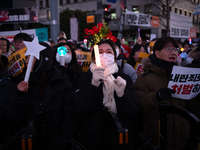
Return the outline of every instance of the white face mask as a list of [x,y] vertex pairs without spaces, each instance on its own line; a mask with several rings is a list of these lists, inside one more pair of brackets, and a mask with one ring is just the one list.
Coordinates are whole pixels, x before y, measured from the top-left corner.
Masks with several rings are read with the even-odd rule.
[[[73,55],[67,54],[65,56],[65,64],[69,64],[71,62],[72,56]],[[61,58],[59,54],[57,52],[56,56],[56,60],[60,63],[61,63]]]
[[104,68],[106,68],[110,66],[115,62],[114,59],[114,55],[110,54],[102,53],[104,54],[100,54],[101,67],[102,66]]
[[119,49],[115,49],[116,51],[116,59],[119,55]]

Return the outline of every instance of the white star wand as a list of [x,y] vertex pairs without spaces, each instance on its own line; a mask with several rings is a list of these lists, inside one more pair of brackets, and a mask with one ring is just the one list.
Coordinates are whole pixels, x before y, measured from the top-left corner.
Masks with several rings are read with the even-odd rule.
[[36,36],[33,40],[32,42],[24,41],[25,46],[26,44],[27,50],[25,54],[25,56],[31,55],[30,56],[26,72],[24,81],[28,82],[29,80],[30,75],[33,63],[34,57],[35,57],[39,60],[40,51],[41,51],[46,48],[46,47],[39,44],[38,41],[38,37]]

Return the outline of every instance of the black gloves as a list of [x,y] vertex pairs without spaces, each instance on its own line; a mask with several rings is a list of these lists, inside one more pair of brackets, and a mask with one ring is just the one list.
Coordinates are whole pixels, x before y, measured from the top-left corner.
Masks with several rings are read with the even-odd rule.
[[167,88],[163,88],[159,90],[156,94],[156,98],[158,101],[171,99],[171,97],[172,99],[171,94],[175,94],[175,91],[171,89]]

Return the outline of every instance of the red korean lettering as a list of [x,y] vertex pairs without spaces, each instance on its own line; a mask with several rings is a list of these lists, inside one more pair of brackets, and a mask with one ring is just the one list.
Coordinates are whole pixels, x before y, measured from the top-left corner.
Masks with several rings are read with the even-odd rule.
[[192,90],[193,86],[193,84],[189,85],[185,85],[184,84],[183,89],[181,94],[190,94]]
[[13,67],[10,67],[8,70],[9,75],[12,76],[15,74],[15,71]]
[[142,64],[138,64],[137,68],[137,72],[143,72],[143,65]]
[[177,93],[175,94],[180,94],[180,92],[183,86],[182,84],[179,86],[176,84],[172,86],[173,90]]
[[13,65],[13,69],[16,71],[20,69],[21,69],[18,62],[17,62]]

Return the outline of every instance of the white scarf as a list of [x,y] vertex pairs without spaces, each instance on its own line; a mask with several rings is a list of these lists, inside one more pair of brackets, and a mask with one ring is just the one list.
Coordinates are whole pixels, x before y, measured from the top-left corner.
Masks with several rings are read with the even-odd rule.
[[[105,106],[111,111],[115,114],[117,114],[117,110],[115,101],[114,96],[114,85],[115,85],[114,81],[115,79],[112,74],[117,73],[118,71],[118,67],[116,63],[113,63],[112,65],[105,69],[104,74],[104,76],[106,80],[104,81],[103,90],[103,102],[104,106]],[[92,62],[90,66],[90,69],[93,74],[93,71],[96,67],[96,65]]]

